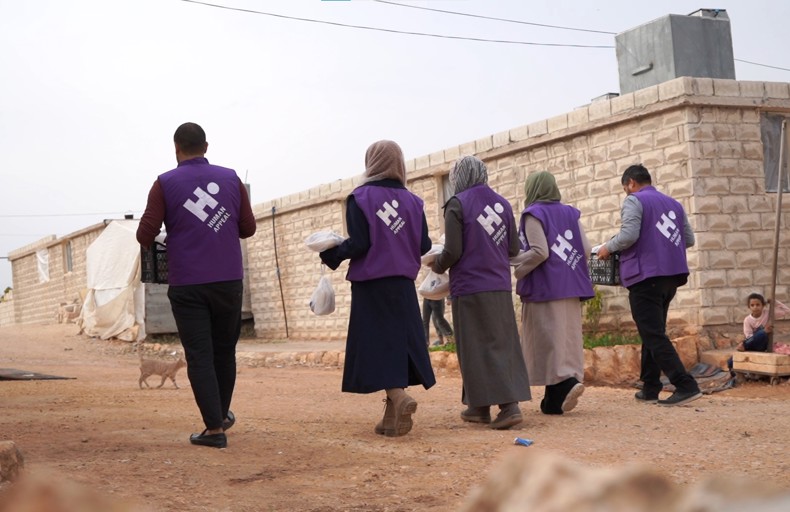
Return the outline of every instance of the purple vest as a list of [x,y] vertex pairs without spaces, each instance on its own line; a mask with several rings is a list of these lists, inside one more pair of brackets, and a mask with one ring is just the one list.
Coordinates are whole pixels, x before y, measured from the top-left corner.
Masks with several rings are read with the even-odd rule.
[[684,229],[684,211],[680,203],[668,196],[659,192],[652,186],[644,187],[634,194],[641,204],[643,209],[639,239],[631,246],[620,253],[620,276],[623,287],[627,287],[652,277],[663,276],[688,275]]
[[241,201],[239,179],[233,170],[209,164],[206,158],[196,158],[180,162],[177,168],[163,174],[158,178],[164,196],[166,207],[164,223],[167,231],[168,281],[170,285],[190,285],[243,279],[243,268],[238,226]]
[[515,232],[515,222],[510,203],[485,184],[478,184],[454,196],[461,202],[463,217],[463,251],[461,257],[450,269],[450,279],[451,295],[459,296],[492,291],[512,291],[509,257],[510,235]]
[[528,213],[540,221],[549,246],[549,258],[523,278],[517,281],[517,292],[524,302],[542,302],[576,297],[586,299],[593,297],[594,293],[588,271],[587,261],[578,224],[580,213],[576,208],[557,202],[531,204],[522,212],[519,230],[522,251],[529,249],[525,234],[525,224]]
[[423,202],[420,198],[403,188],[395,188],[370,185],[362,185],[354,190],[352,194],[357,204],[365,216],[369,226],[370,248],[361,258],[351,260],[346,278],[350,281],[365,281],[387,277],[402,276],[413,280],[417,277],[420,267],[423,209]]

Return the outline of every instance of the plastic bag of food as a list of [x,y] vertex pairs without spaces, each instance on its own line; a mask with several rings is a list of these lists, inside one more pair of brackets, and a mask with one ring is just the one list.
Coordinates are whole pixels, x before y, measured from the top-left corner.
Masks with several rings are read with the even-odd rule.
[[450,293],[450,285],[449,276],[446,274],[438,274],[431,270],[428,273],[418,289],[418,293],[423,297],[432,300],[438,300],[446,298]]
[[331,314],[335,309],[335,294],[329,277],[325,275],[321,275],[318,284],[311,297],[309,303],[311,311],[315,314],[319,316]]
[[438,243],[440,244],[433,244],[430,250],[426,254],[422,255],[421,259],[421,263],[424,265],[431,266],[435,260],[442,252],[444,248],[444,244]]
[[306,246],[314,251],[321,252],[341,244],[345,239],[340,235],[332,231],[321,231],[312,234],[305,239]]

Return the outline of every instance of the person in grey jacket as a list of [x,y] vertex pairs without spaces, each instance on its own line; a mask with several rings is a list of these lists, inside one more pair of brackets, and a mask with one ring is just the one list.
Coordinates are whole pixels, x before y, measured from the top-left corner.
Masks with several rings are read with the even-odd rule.
[[[622,285],[628,289],[632,315],[642,341],[641,376],[644,386],[635,396],[639,401],[667,406],[683,405],[702,397],[697,381],[687,372],[666,333],[666,325],[669,305],[679,287],[687,283],[689,271],[686,256],[686,248],[694,245],[695,237],[681,203],[654,189],[649,171],[640,164],[627,167],[620,181],[627,195],[621,211],[622,223],[620,232],[597,251],[598,259],[608,259],[611,253],[620,252],[620,277]],[[668,399],[658,400],[663,387],[659,377],[663,371],[676,389]]]

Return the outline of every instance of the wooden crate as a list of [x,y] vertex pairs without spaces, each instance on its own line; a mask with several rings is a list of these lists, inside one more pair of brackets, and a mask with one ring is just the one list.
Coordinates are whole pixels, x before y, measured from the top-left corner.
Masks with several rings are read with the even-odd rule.
[[762,375],[766,375],[774,378],[781,377],[790,376],[790,355],[759,352],[735,352],[733,355],[733,370],[742,373],[752,373]]

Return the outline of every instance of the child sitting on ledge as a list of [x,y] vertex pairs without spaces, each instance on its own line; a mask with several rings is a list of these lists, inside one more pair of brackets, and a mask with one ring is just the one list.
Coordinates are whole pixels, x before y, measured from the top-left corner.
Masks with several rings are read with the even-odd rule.
[[[748,296],[747,302],[750,312],[743,321],[743,327],[745,339],[737,345],[736,350],[744,351],[766,352],[768,343],[768,336],[772,331],[772,326],[768,323],[769,309],[764,306],[771,303],[758,293],[753,293]],[[790,312],[790,308],[776,300],[775,319],[786,317]],[[790,354],[790,345],[774,342],[774,353]],[[728,367],[732,372],[733,360],[731,356],[728,360]]]

